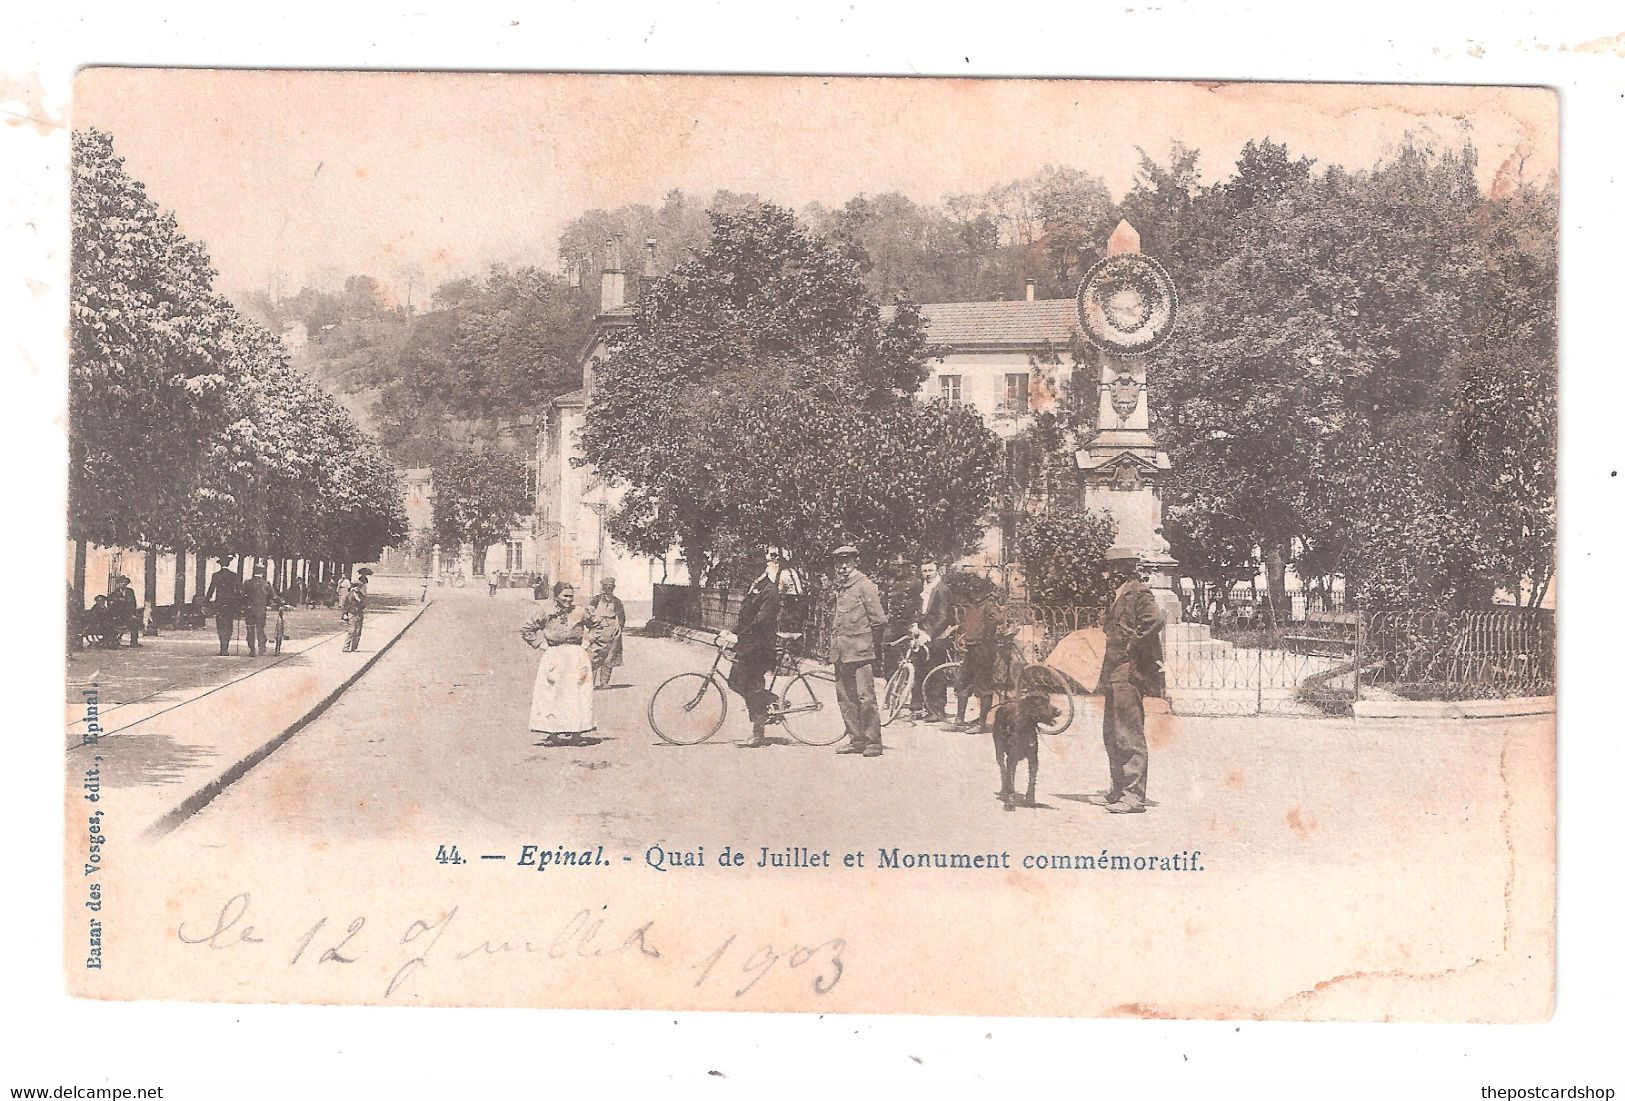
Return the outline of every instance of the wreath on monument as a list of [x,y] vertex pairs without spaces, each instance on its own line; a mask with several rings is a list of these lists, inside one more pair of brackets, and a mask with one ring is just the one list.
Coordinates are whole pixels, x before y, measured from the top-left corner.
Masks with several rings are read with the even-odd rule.
[[1100,260],[1086,273],[1077,293],[1078,318],[1087,337],[1100,348],[1121,355],[1144,355],[1161,346],[1173,333],[1179,300],[1173,281],[1158,262],[1140,253],[1123,253]]

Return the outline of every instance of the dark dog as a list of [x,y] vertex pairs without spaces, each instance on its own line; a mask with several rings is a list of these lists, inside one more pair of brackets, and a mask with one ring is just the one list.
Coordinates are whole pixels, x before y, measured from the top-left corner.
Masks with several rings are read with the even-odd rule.
[[[997,706],[992,727],[996,758],[1000,769],[1001,785],[998,795],[1006,811],[1013,811],[1018,804],[1027,807],[1036,807],[1036,779],[1038,771],[1039,725],[1053,720],[1060,715],[1047,694],[1029,693]],[[1021,760],[1027,761],[1027,784],[1025,798],[1017,798],[1014,788],[1016,765]]]

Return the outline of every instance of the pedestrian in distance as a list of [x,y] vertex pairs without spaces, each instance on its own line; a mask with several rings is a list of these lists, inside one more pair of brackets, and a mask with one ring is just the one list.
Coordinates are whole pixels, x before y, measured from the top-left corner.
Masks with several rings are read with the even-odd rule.
[[1103,567],[1117,586],[1103,625],[1106,641],[1098,690],[1104,697],[1103,739],[1110,769],[1110,789],[1105,793],[1106,809],[1112,813],[1143,813],[1147,807],[1148,750],[1145,734],[1144,697],[1163,695],[1162,632],[1165,617],[1139,573],[1140,563],[1137,551],[1116,545],[1108,551]]
[[761,748],[771,744],[764,733],[774,695],[767,684],[777,659],[779,614],[781,606],[781,554],[775,550],[768,550],[763,572],[751,583],[741,604],[734,631],[723,635],[723,642],[731,642],[734,648],[734,659],[727,681],[729,687],[744,700],[751,725],[751,738],[739,744],[744,748]]
[[333,590],[339,607],[341,611],[341,621],[348,622],[348,595],[353,586],[353,582],[347,577],[342,577],[337,580]]
[[115,623],[115,645],[121,640],[125,630],[129,632],[131,647],[139,647],[143,623],[141,611],[129,578],[123,575],[115,577],[114,589],[109,601]]
[[836,593],[830,652],[835,665],[837,699],[849,742],[836,753],[880,757],[883,751],[875,685],[875,662],[880,651],[882,634],[888,621],[875,583],[857,569],[857,547],[845,544],[834,552]]
[[235,632],[235,623],[241,609],[242,579],[232,567],[232,560],[228,555],[219,559],[219,568],[211,579],[205,595],[205,606],[213,609],[219,645],[219,656],[228,656],[230,644]]
[[610,685],[613,669],[623,664],[623,638],[626,616],[624,605],[615,594],[616,583],[613,578],[605,578],[600,585],[600,592],[587,607],[588,636],[591,649],[595,688],[605,688]]
[[346,586],[343,611],[349,626],[347,640],[343,649],[347,652],[354,652],[358,650],[364,624],[368,583],[372,572],[369,568],[364,567],[359,570],[357,580]]
[[542,652],[534,684],[529,716],[529,731],[544,736],[538,744],[550,747],[577,743],[594,730],[591,662],[584,644],[585,619],[575,605],[575,589],[562,580],[553,587],[553,606],[521,628],[520,635],[529,647]]
[[281,596],[267,578],[267,567],[263,564],[257,564],[254,569],[252,577],[243,584],[242,608],[248,652],[251,657],[264,656],[267,650],[265,627],[268,609],[282,607]]

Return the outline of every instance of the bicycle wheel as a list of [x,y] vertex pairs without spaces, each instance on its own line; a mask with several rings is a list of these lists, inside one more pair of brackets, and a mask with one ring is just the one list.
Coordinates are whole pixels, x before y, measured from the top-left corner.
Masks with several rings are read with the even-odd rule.
[[[932,669],[927,675],[922,685],[922,694],[928,714],[935,720],[956,719],[960,716],[960,695],[957,683],[961,664],[957,661],[949,661]],[[975,705],[974,697],[967,697],[967,705]],[[975,707],[967,707],[966,718],[976,718],[968,712]]]
[[845,736],[845,727],[835,700],[835,690],[832,681],[801,674],[789,682],[784,691],[772,706],[771,714],[778,718],[790,736],[803,744],[821,746],[833,744]]
[[1070,726],[1075,716],[1076,706],[1070,685],[1064,675],[1046,665],[1036,664],[1027,666],[1021,671],[1019,684],[1021,695],[1041,695],[1047,697],[1057,713],[1054,719],[1038,724],[1037,728],[1042,734],[1053,735],[1060,734]]
[[648,708],[649,725],[662,740],[675,745],[693,745],[707,740],[721,727],[727,712],[727,697],[721,686],[711,677],[702,673],[685,673],[671,677],[659,686],[651,698]]
[[888,679],[883,697],[880,704],[881,726],[886,726],[893,722],[907,704],[913,691],[915,672],[913,665],[905,660],[896,668]]

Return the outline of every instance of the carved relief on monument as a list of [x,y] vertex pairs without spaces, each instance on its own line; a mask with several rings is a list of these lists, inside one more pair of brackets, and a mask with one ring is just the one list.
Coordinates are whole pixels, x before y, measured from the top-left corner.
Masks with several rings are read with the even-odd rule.
[[1112,408],[1119,418],[1119,427],[1123,426],[1138,406],[1140,399],[1140,386],[1131,373],[1122,371],[1108,384]]

